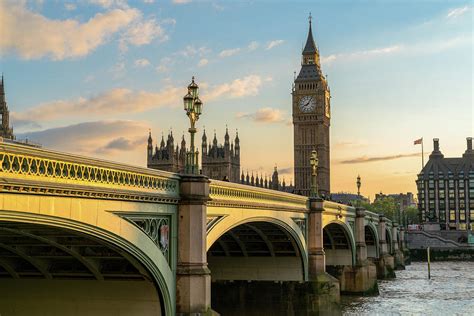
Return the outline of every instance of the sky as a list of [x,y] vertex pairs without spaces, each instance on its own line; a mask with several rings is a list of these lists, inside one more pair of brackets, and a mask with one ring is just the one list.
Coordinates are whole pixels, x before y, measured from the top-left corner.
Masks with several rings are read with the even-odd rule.
[[215,132],[221,144],[227,125],[232,140],[237,129],[241,143],[241,169],[268,176],[276,165],[288,184],[293,180],[293,129],[291,121],[291,89],[294,73],[300,69],[302,47],[307,37],[309,11],[313,17],[313,33],[321,55],[322,67],[331,88],[331,192],[356,192],[356,177],[360,174],[362,181],[361,194],[373,198],[376,193],[416,192],[415,179],[421,168],[421,147],[412,145],[414,140],[424,137],[425,163],[432,148],[432,138],[439,138],[441,151],[448,157],[461,156],[466,147],[466,137],[474,136],[473,83],[473,5],[470,1],[243,1],[144,0],[0,1],[0,69],[5,77],[5,89],[16,138],[39,142],[43,147],[146,167],[146,140],[150,128],[155,143],[172,130],[176,143],[190,125],[181,103],[192,76],[196,77],[204,107],[197,125],[199,140],[204,126],[208,136]]

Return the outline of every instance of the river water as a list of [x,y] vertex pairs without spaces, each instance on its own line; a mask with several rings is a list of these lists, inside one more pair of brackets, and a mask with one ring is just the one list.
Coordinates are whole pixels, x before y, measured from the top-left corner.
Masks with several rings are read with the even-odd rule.
[[371,297],[356,297],[346,296],[342,297],[342,315],[353,315],[441,315],[445,316],[452,315],[474,315],[474,262],[431,262],[431,279],[428,281],[427,263],[414,262],[407,266],[406,270],[396,271],[396,279],[385,281],[379,281],[379,287],[380,295]]

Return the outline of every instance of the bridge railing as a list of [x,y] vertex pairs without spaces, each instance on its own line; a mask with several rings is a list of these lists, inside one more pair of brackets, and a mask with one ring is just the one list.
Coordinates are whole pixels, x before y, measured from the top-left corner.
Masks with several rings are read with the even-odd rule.
[[295,211],[304,212],[308,212],[308,198],[303,196],[293,194],[274,190],[216,180],[211,180],[210,185],[210,197],[212,200],[208,205],[236,207],[269,209]]
[[[66,190],[70,191],[75,189],[82,194],[91,186],[97,187],[92,194],[97,196],[100,188],[117,191],[161,195],[177,201],[179,197],[179,176],[171,173],[137,167],[76,155],[0,141],[0,176],[3,180],[0,184],[3,191],[34,191],[40,193],[48,193],[47,190]],[[114,196],[106,196],[112,198]]]

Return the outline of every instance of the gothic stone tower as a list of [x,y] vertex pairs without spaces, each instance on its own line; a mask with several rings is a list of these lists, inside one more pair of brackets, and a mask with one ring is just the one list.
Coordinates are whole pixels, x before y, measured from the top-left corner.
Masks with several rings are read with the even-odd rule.
[[240,141],[237,133],[233,143],[230,142],[230,137],[226,127],[226,133],[224,139],[224,145],[219,146],[217,141],[216,134],[214,134],[214,138],[212,144],[207,145],[207,138],[205,130],[202,137],[202,173],[212,179],[223,180],[238,183],[240,174]]
[[302,58],[301,69],[295,80],[292,93],[292,108],[294,131],[294,167],[295,193],[309,196],[310,192],[310,181],[311,175],[310,158],[312,149],[317,150],[319,160],[318,175],[317,180],[318,184],[319,194],[323,196],[328,196],[330,191],[330,91],[326,79],[322,73],[321,69],[319,52],[313,39],[310,15],[309,26],[309,31],[306,43],[302,53]]
[[13,130],[14,129],[9,126],[9,112],[6,101],[5,96],[4,83],[3,74],[2,76],[0,86],[0,118],[1,122],[0,131],[0,137],[1,137],[14,140],[15,138],[13,134]]

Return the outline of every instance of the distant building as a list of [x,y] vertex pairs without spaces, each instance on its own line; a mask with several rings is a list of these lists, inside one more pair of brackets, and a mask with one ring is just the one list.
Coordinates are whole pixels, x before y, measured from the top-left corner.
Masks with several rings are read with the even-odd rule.
[[427,229],[458,230],[474,229],[474,153],[472,145],[472,139],[470,136],[467,140],[467,147],[462,157],[452,158],[445,158],[439,148],[439,139],[433,139],[434,147],[433,151],[429,157],[429,160],[421,171],[416,182],[418,190],[418,207],[422,222]]
[[344,204],[349,205],[353,204],[354,201],[358,201],[369,202],[369,199],[361,195],[356,194],[352,193],[338,192],[340,193],[332,193],[330,196],[330,200],[333,201]]
[[212,145],[207,143],[207,138],[205,130],[202,137],[201,153],[202,161],[202,173],[212,179],[223,180],[236,183],[240,182],[240,140],[237,133],[233,142],[231,143],[227,128],[226,129],[223,145],[218,145],[217,138],[215,132]]
[[243,184],[270,189],[291,193],[295,193],[295,189],[291,181],[289,185],[287,185],[284,179],[280,181],[277,167],[275,166],[272,176],[267,178],[267,176],[263,177],[262,175],[258,176],[258,174],[254,177],[253,171],[250,177],[248,170],[245,176],[242,170],[241,176],[240,183]]
[[4,81],[3,74],[2,76],[0,86],[0,116],[1,122],[0,133],[0,137],[4,138],[5,139],[9,139],[14,140],[15,138],[12,127],[10,127],[9,118],[9,112],[5,96]]
[[[215,133],[212,145],[207,143],[207,136],[204,130],[202,138],[201,154],[202,166],[202,173],[212,179],[228,181],[238,183],[240,182],[240,140],[237,133],[234,141],[230,142],[230,139],[227,128],[223,145],[219,145]],[[171,131],[168,135],[166,143],[163,136],[159,147],[157,145],[153,148],[153,140],[149,132],[147,148],[147,167],[170,172],[183,173],[185,168],[186,160],[186,142],[183,135],[180,146],[174,144],[174,138]]]
[[375,195],[374,203],[378,200],[390,197],[394,199],[396,203],[400,205],[400,203],[403,210],[410,206],[415,207],[417,206],[416,202],[415,202],[413,193],[409,192],[405,193],[407,194],[402,193],[396,194],[383,194],[381,191],[380,193]]

